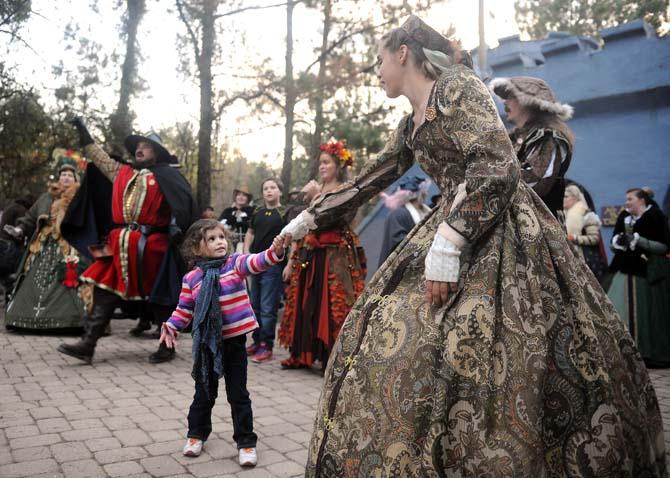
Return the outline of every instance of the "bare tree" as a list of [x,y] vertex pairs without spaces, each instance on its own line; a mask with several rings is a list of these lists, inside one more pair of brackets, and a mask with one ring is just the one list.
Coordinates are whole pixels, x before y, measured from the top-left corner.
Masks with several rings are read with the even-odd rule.
[[124,139],[132,133],[133,114],[130,109],[130,102],[132,95],[138,90],[137,73],[137,58],[138,54],[137,39],[138,27],[146,10],[145,0],[126,0],[127,8],[125,15],[123,30],[126,35],[126,53],[123,65],[120,86],[119,99],[116,110],[110,117],[111,140],[113,148],[121,152]]
[[[216,20],[248,11],[279,7],[287,4],[281,3],[263,6],[240,6],[230,5],[233,1],[217,0],[176,0],[177,11],[188,32],[188,39],[193,49],[198,76],[200,92],[200,119],[198,137],[197,200],[201,207],[209,205],[211,197],[211,170],[213,122],[215,118],[212,66],[215,51],[216,37]],[[224,107],[238,99],[247,99],[248,92],[228,97],[223,103]],[[225,3],[232,9],[223,13],[217,13],[219,7]],[[260,96],[260,92],[254,96]]]
[[[319,153],[319,149],[323,135],[324,123],[323,108],[325,88],[325,81],[327,62],[328,38],[332,23],[332,5],[331,0],[324,0],[323,5],[323,23],[322,40],[319,59],[319,68],[316,81],[316,88],[313,99],[314,103],[314,129],[310,146],[309,153],[309,158],[316,158]],[[314,161],[311,166],[310,177],[316,177],[318,169],[318,162]]]
[[286,96],[284,108],[285,120],[285,141],[283,161],[281,175],[281,180],[287,192],[290,190],[292,167],[293,145],[293,133],[295,117],[295,108],[297,95],[294,83],[293,72],[293,12],[295,3],[290,0],[287,2],[286,19],[287,30],[286,39],[285,82],[285,96]]

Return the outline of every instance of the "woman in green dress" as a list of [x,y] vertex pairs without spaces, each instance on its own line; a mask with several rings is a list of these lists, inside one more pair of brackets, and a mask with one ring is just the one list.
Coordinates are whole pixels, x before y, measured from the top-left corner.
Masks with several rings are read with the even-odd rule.
[[614,274],[608,292],[609,296],[636,342],[641,355],[648,367],[670,367],[670,261],[666,256],[670,242],[670,235],[668,231],[668,220],[652,198],[653,193],[648,190],[636,188],[627,191],[625,209],[619,216],[615,227],[612,245],[615,254],[609,269]]
[[665,455],[662,422],[656,396],[636,346],[601,287],[582,261],[575,260],[563,230],[540,199],[519,177],[519,166],[510,140],[487,88],[469,67],[458,61],[461,54],[449,41],[414,16],[384,37],[379,51],[381,83],[389,97],[407,96],[414,112],[402,119],[380,156],[366,164],[358,177],[341,188],[322,197],[287,226],[285,232],[298,239],[307,229],[324,226],[381,192],[417,161],[442,191],[442,200],[430,215],[420,222],[374,275],[346,319],[328,364],[305,473],[310,477],[591,477],[665,477]]
[[91,296],[90,287],[79,282],[79,275],[89,262],[83,257],[61,236],[60,227],[68,206],[78,189],[77,174],[75,167],[67,163],[60,167],[57,173],[58,181],[49,185],[49,191],[41,195],[25,216],[18,220],[17,226],[6,228],[7,232],[18,240],[29,236],[28,246],[18,269],[18,277],[5,316],[5,325],[10,328],[41,330],[83,327],[83,322]]

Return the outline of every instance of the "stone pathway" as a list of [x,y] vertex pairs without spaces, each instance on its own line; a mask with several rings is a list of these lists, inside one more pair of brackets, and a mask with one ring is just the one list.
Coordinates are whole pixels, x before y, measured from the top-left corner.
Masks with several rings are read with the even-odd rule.
[[307,454],[306,449],[312,431],[315,404],[319,396],[322,379],[318,371],[282,371],[278,360],[287,356],[280,352],[273,361],[263,364],[249,364],[249,388],[253,404],[255,430],[259,436],[259,465],[253,469],[241,469],[237,463],[237,452],[233,442],[230,410],[224,393],[220,395],[213,413],[214,430],[199,458],[188,458],[181,455],[186,433],[186,415],[194,390],[191,377],[190,336],[181,334],[177,358],[170,363],[155,365],[148,363],[147,358],[158,342],[148,338],[130,338],[127,332],[135,324],[127,319],[112,322],[113,336],[101,338],[92,367],[59,353],[55,349],[62,341],[75,341],[70,337],[27,335],[6,332],[2,323],[0,334],[0,477],[63,477],[67,478],[100,477],[241,477],[246,478],[303,476]]
[[[321,376],[317,371],[282,371],[278,359],[285,357],[283,352],[270,363],[249,365],[249,386],[254,408],[255,427],[259,437],[259,464],[255,469],[243,470],[237,465],[229,408],[224,396],[220,396],[213,415],[214,431],[199,458],[186,458],[181,455],[186,429],[186,413],[193,394],[190,354],[191,341],[188,335],[180,336],[179,355],[173,362],[157,365],[148,364],[147,357],[155,348],[155,340],[130,338],[126,332],[135,324],[130,321],[113,321],[113,335],[101,340],[92,367],[60,354],[55,349],[61,342],[75,340],[67,337],[16,334],[7,332],[0,325],[0,477],[63,477],[67,478],[100,477],[224,477],[228,478],[293,477],[302,476],[307,454],[306,449],[313,425],[314,408],[320,392]],[[670,451],[670,370],[651,371],[662,408],[667,444]]]

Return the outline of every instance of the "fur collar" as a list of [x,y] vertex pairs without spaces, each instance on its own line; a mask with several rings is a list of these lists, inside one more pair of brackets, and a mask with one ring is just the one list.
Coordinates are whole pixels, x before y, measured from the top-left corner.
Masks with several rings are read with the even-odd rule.
[[577,235],[581,235],[584,227],[584,219],[585,215],[588,211],[588,207],[581,203],[576,203],[569,209],[565,211],[565,217],[566,229],[568,234]]
[[77,182],[66,188],[62,191],[58,198],[55,199],[51,206],[51,215],[56,232],[60,237],[60,227],[64,218],[68,208],[79,188],[79,183]]

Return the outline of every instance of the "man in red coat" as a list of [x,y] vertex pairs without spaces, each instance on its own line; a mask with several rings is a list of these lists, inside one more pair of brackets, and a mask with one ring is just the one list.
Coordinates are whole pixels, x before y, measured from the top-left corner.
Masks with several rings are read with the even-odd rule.
[[[175,262],[181,262],[172,243],[175,230],[183,233],[198,216],[189,184],[178,171],[169,165],[177,161],[162,145],[158,136],[152,133],[146,136],[130,135],[125,141],[126,149],[134,158],[131,164],[122,164],[111,158],[101,147],[94,143],[82,120],[76,117],[71,123],[78,129],[85,154],[102,174],[112,182],[111,199],[111,223],[105,244],[90,249],[96,260],[81,276],[81,280],[94,284],[93,310],[86,323],[84,336],[76,344],[61,344],[58,351],[90,363],[98,340],[103,334],[115,309],[125,301],[146,301],[146,309],[155,322],[162,323],[169,317],[177,302],[180,277]],[[162,345],[150,357],[150,361],[156,363],[172,360],[175,351]],[[81,194],[100,195],[100,189],[91,184]],[[73,202],[84,211],[85,197]],[[80,217],[90,217],[87,212],[79,212]],[[69,211],[70,216],[78,214]]]

